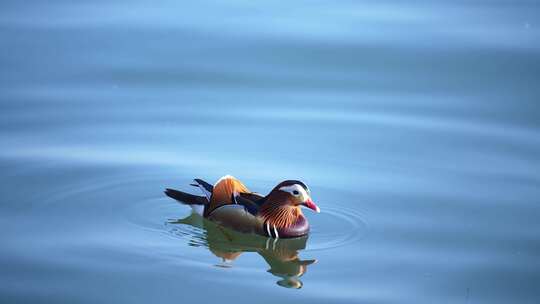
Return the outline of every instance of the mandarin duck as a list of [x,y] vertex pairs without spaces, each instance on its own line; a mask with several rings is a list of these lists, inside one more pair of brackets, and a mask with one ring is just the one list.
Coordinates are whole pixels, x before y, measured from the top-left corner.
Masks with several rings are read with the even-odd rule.
[[296,180],[287,180],[280,183],[272,189],[269,194],[265,196],[249,191],[245,185],[234,177],[227,175],[218,180],[214,186],[200,179],[195,179],[192,185],[201,189],[204,196],[195,195],[172,189],[165,189],[166,195],[184,204],[191,206],[194,212],[209,220],[228,228],[245,233],[252,233],[273,238],[290,238],[299,237],[309,233],[309,224],[300,207],[304,206],[318,213],[320,212],[319,207],[311,200],[309,188],[303,182]]

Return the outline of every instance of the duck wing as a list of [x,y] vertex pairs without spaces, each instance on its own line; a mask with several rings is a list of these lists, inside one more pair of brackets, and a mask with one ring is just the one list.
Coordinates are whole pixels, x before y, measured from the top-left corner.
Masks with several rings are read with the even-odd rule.
[[213,186],[205,181],[197,178],[198,179],[194,179],[194,183],[190,184],[191,186],[198,187],[203,193],[207,199],[208,202],[210,202],[214,186]]
[[236,197],[233,193],[231,200],[235,203],[243,206],[251,215],[256,216],[258,213],[260,205],[255,201],[245,198],[241,195],[236,195]]
[[243,198],[244,199],[246,199],[255,203],[259,206],[264,202],[264,196],[261,195],[261,194],[253,192],[248,192],[250,193],[239,193],[239,196]]
[[206,217],[214,210],[224,205],[238,204],[234,199],[234,197],[242,193],[251,193],[245,185],[237,179],[230,175],[226,175],[218,180],[214,185],[212,190],[212,194],[210,198],[210,202],[208,206],[205,210],[204,216]]

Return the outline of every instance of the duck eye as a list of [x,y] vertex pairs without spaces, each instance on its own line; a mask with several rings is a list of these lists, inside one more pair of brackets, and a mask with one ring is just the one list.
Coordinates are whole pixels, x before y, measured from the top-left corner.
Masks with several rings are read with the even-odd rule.
[[296,190],[294,190],[293,193],[295,195],[299,195],[299,192]]

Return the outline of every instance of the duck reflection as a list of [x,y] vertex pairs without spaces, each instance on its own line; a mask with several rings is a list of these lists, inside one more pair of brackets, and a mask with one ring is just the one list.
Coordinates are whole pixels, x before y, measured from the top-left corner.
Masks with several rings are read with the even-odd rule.
[[305,260],[301,260],[298,255],[301,250],[305,249],[308,238],[308,236],[290,239],[280,239],[266,238],[261,236],[241,233],[227,229],[203,218],[195,213],[189,216],[179,220],[171,221],[170,224],[184,224],[203,229],[206,233],[202,238],[199,236],[192,236],[191,244],[194,245],[205,245],[213,254],[222,259],[222,264],[217,265],[223,267],[231,267],[231,263],[239,257],[243,252],[256,252],[267,262],[270,268],[268,272],[279,278],[277,284],[283,287],[292,288],[300,288],[304,285],[299,278],[307,271],[307,266],[316,262],[316,259]]

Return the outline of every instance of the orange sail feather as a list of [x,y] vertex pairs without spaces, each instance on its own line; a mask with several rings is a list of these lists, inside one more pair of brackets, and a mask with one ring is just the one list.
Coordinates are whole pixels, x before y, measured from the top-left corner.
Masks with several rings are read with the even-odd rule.
[[235,204],[232,200],[232,194],[251,193],[244,184],[234,177],[228,175],[221,178],[214,186],[213,192],[211,198],[210,203],[207,209],[207,214],[219,207],[224,205],[231,204]]

